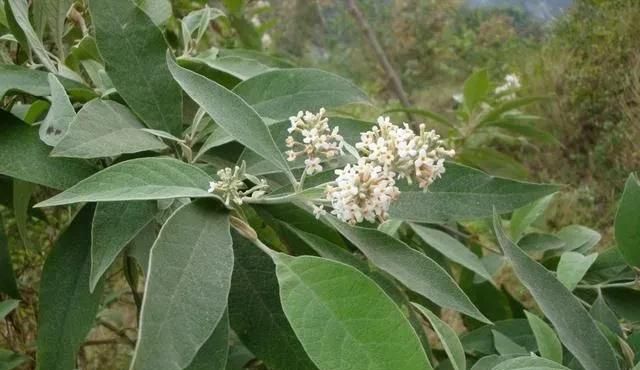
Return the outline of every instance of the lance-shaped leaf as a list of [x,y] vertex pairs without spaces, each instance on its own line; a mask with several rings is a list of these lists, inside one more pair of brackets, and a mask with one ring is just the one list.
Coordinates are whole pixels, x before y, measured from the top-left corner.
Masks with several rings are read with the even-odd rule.
[[447,272],[434,261],[425,255],[411,248],[403,242],[375,229],[352,226],[332,218],[327,218],[335,228],[358,248],[378,267],[392,275],[410,289],[430,300],[441,307],[450,308],[486,323],[491,323],[475,306]]
[[8,243],[4,230],[4,223],[2,218],[0,215],[0,292],[4,293],[14,298],[20,298],[20,296],[14,274]]
[[231,326],[246,347],[260,359],[270,368],[281,370],[315,370],[316,367],[305,352],[292,329],[282,309],[275,265],[267,255],[238,234],[234,234],[234,269],[231,289],[229,297],[229,305]]
[[175,79],[189,96],[204,109],[214,121],[236,140],[275,165],[280,169],[289,172],[288,165],[273,140],[266,125],[257,113],[240,97],[217,83],[206,78],[196,73],[181,67],[167,54],[167,61],[169,68]]
[[159,26],[165,23],[172,15],[172,8],[170,0],[134,0],[138,7],[144,11],[149,17],[153,22],[154,24]]
[[[12,91],[21,92],[36,96],[46,96],[51,95],[50,87],[48,81],[48,73],[43,71],[35,70],[16,65],[0,64],[0,98],[4,97],[7,93]],[[87,89],[87,87],[77,82],[60,77],[57,78],[67,90]]]
[[95,158],[115,156],[122,154],[166,149],[168,147],[150,133],[143,131],[144,127],[132,112],[126,107],[115,102],[96,99],[84,105],[69,125],[67,134],[63,137],[51,152],[51,156],[86,158]]
[[456,239],[446,233],[436,229],[429,228],[411,223],[411,226],[418,236],[424,241],[439,252],[452,261],[460,264],[487,280],[492,281],[491,275],[487,270],[478,256],[471,251]]
[[99,284],[92,294],[88,290],[90,267],[91,223],[94,208],[86,205],[74,219],[68,228],[60,237],[46,261],[43,270],[40,288],[37,342],[37,365],[39,370],[67,370],[75,368],[76,353],[92,326],[100,302],[103,284]]
[[51,94],[51,106],[46,117],[40,126],[39,133],[41,140],[49,146],[53,146],[57,145],[66,133],[71,122],[75,118],[76,114],[74,109],[65,91],[64,87],[54,74],[49,74],[48,78]]
[[228,311],[224,315],[220,320],[214,331],[204,344],[202,346],[189,366],[183,370],[225,370],[227,362],[229,350],[229,324]]
[[236,86],[233,91],[239,95],[257,111],[261,116],[276,120],[283,120],[295,115],[299,110],[316,112],[322,107],[328,108],[341,106],[353,103],[366,103],[368,99],[365,93],[348,80],[328,72],[315,69],[292,68],[271,71],[258,75],[243,82]]
[[494,213],[494,226],[498,241],[505,255],[509,260],[518,278],[529,291],[545,315],[554,326],[562,342],[586,370],[619,369],[615,354],[610,344],[600,331],[595,323],[576,297],[544,267],[529,257],[507,238],[501,225],[499,216]]
[[92,229],[91,258],[91,270],[90,289],[94,289],[101,277],[128,243],[132,241],[138,234],[154,217],[157,212],[157,206],[155,201],[128,201],[126,202],[114,202],[98,203],[93,220]]
[[549,195],[514,211],[510,223],[511,236],[514,240],[518,241],[528,227],[534,223],[539,218],[543,215],[554,195]]
[[46,207],[83,202],[96,202],[165,199],[187,197],[212,197],[206,190],[210,177],[199,168],[171,158],[140,158],[119,163],[103,170],[78,183],[69,189],[45,201],[38,203],[35,207]]
[[11,10],[13,18],[22,31],[29,45],[40,61],[50,72],[56,72],[57,70],[55,66],[49,57],[46,49],[31,24],[29,18],[29,5],[27,0],[6,0]]
[[637,177],[632,174],[627,180],[622,198],[616,215],[615,226],[615,237],[620,251],[629,265],[640,268],[640,183]]
[[436,180],[429,188],[428,192],[418,191],[403,191],[400,195],[399,199],[392,204],[390,210],[391,217],[411,221],[437,223],[443,223],[459,220],[467,220],[491,217],[494,206],[498,213],[506,213],[519,208],[537,199],[557,191],[558,187],[554,185],[538,184],[512,180],[491,176],[477,170],[458,164],[446,163],[446,172],[441,179]]
[[28,222],[30,203],[32,195],[37,186],[34,184],[16,179],[14,179],[13,186],[13,207],[16,225],[24,246],[28,248],[32,248],[32,243],[28,236],[27,226]]
[[562,364],[563,352],[562,345],[554,330],[539,317],[527,311],[525,311],[526,316],[537,342],[539,352],[542,357]]
[[138,341],[131,368],[135,370],[182,370],[192,362],[198,351],[211,336],[226,310],[233,266],[233,253],[229,225],[228,214],[211,201],[203,200],[187,204],[176,211],[163,226],[151,251],[150,259],[141,314]]
[[450,327],[436,315],[424,307],[417,304],[414,304],[418,309],[428,320],[432,328],[436,333],[451,362],[452,366],[454,370],[466,370],[466,359],[463,347],[455,331]]
[[320,370],[336,370],[357,369],[384,370],[388,369],[419,370],[432,369],[419,340],[412,327],[398,307],[375,283],[353,267],[321,258],[308,256],[295,257],[279,254],[274,256],[283,309],[290,323],[305,349]]
[[88,3],[96,33],[96,42],[101,55],[105,63],[106,71],[118,92],[131,108],[150,128],[162,130],[180,136],[182,129],[182,95],[179,87],[172,78],[166,66],[165,57],[167,46],[162,33],[146,14],[130,0],[93,0]]
[[0,320],[4,320],[7,315],[17,308],[18,308],[19,304],[20,301],[15,299],[7,299],[0,302]]
[[29,126],[9,113],[0,110],[0,173],[12,177],[25,181],[58,189],[65,189],[94,173],[96,168],[84,161],[75,159],[53,158],[49,156],[49,147],[40,141],[37,128]]

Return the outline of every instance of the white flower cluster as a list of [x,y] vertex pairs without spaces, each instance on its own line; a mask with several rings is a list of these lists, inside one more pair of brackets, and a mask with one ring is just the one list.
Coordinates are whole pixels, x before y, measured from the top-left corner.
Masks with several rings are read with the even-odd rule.
[[[395,185],[395,180],[380,166],[375,164],[362,157],[356,165],[348,164],[345,168],[334,171],[338,176],[332,185],[327,186],[326,195],[333,208],[332,213],[342,220],[353,224],[365,220],[372,222],[378,220],[382,223],[388,216],[388,210],[392,201],[398,198],[399,190]],[[322,208],[314,206],[314,212],[317,216],[323,212]]]
[[515,91],[521,88],[520,80],[518,76],[514,74],[509,74],[505,76],[504,82],[505,81],[503,85],[499,86],[495,89],[495,94],[500,95],[507,94],[501,97],[504,100],[512,100],[516,98]]
[[[444,158],[453,156],[456,152],[444,148],[443,142],[433,130],[427,132],[425,124],[421,124],[419,134],[415,134],[407,124],[400,127],[390,122],[389,117],[380,117],[372,130],[361,134],[361,141],[355,146],[363,155],[356,165],[348,165],[344,168],[334,171],[338,176],[334,183],[327,186],[326,195],[333,209],[332,213],[342,220],[354,224],[365,220],[373,222],[377,219],[382,222],[387,218],[390,205],[399,195],[399,190],[395,185],[396,179],[405,179],[410,183],[416,180],[420,188],[425,189],[436,179],[444,173]],[[314,213],[318,216],[324,212],[323,208],[315,206]]]
[[372,130],[361,134],[361,141],[356,144],[356,148],[365,154],[365,158],[382,167],[384,171],[399,179],[406,179],[409,184],[416,180],[420,188],[425,188],[444,173],[444,158],[455,156],[455,151],[443,148],[443,142],[434,130],[426,131],[426,124],[420,124],[418,136],[406,123],[402,128],[390,122],[389,117],[378,117],[378,125],[373,127]]
[[[219,180],[210,182],[208,192],[211,193],[217,193],[223,197],[226,205],[229,207],[232,201],[240,206],[243,202],[243,198],[250,196],[254,198],[262,197],[268,187],[266,180],[257,178],[245,172],[245,164],[243,161],[240,167],[236,165],[234,169],[228,168],[221,169],[217,173]],[[252,182],[256,185],[249,189],[243,180],[248,180]]]
[[[328,118],[325,117],[325,109],[321,108],[317,114],[301,111],[295,116],[290,117],[291,126],[288,130],[291,135],[287,137],[286,142],[287,147],[291,149],[286,152],[288,161],[292,161],[300,157],[305,157],[305,174],[312,175],[319,172],[323,169],[321,162],[323,158],[328,159],[336,157],[343,152],[343,138],[338,133],[338,126],[331,130],[328,124]],[[295,140],[294,135],[301,136],[301,141]]]

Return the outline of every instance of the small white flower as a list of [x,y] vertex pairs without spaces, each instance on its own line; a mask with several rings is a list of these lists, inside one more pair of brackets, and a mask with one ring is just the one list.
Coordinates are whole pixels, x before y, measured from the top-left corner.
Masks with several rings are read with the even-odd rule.
[[343,169],[334,171],[338,176],[333,184],[327,186],[326,195],[333,208],[331,213],[337,216],[340,220],[353,224],[366,220],[371,222],[382,221],[388,218],[388,211],[392,201],[398,198],[399,190],[395,185],[392,173],[385,171],[379,166],[374,165],[362,157],[355,166],[350,164]]
[[316,218],[317,219],[326,214],[326,211],[322,205],[318,205],[312,204],[313,213]]
[[267,49],[271,47],[273,43],[273,41],[270,35],[266,33],[264,33],[261,38],[261,43],[263,47]]
[[300,157],[305,157],[306,173],[310,175],[321,172],[323,168],[321,164],[323,158],[328,159],[335,157],[343,153],[343,138],[338,132],[338,127],[331,129],[328,124],[328,118],[325,117],[326,110],[322,107],[316,115],[308,111],[299,111],[296,116],[290,117],[291,126],[287,129],[291,135],[286,138],[286,146],[291,149],[286,152],[288,161],[293,161]]
[[[234,169],[228,168],[221,169],[216,174],[219,180],[210,182],[208,192],[211,193],[216,193],[222,196],[226,205],[230,206],[231,202],[240,205],[243,203],[243,197],[248,196],[255,198],[259,197],[265,194],[265,190],[268,186],[265,180],[259,180],[245,172],[245,164],[243,161],[241,166],[235,166]],[[248,179],[257,184],[248,190],[244,180]]]
[[516,91],[521,88],[520,80],[518,76],[514,74],[509,74],[505,76],[504,81],[505,81],[503,85],[499,86],[495,89],[495,95],[503,95],[500,100],[512,100],[516,98]]
[[364,155],[367,160],[382,167],[384,171],[395,173],[399,179],[406,179],[410,184],[415,178],[421,188],[425,188],[444,172],[443,162],[445,157],[451,157],[456,153],[452,150],[447,150],[442,146],[443,142],[433,130],[427,132],[424,124],[419,125],[420,131],[417,136],[407,124],[400,127],[390,122],[389,117],[378,117],[378,126],[374,126],[372,130],[361,134],[361,141],[355,145]]

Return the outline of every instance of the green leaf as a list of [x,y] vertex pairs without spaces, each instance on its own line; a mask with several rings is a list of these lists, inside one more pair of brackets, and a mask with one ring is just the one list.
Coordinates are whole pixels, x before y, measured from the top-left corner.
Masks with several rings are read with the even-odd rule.
[[27,0],[5,0],[9,4],[13,17],[25,36],[29,45],[40,61],[50,72],[56,72],[57,69],[49,57],[45,48],[42,42],[31,25],[29,19],[29,5]]
[[24,246],[28,248],[32,248],[32,244],[29,238],[27,229],[28,217],[29,219],[28,210],[29,212],[31,198],[33,193],[36,188],[36,185],[31,183],[22,181],[14,178],[13,191],[13,208],[17,227]]
[[85,206],[74,219],[69,227],[59,238],[44,265],[40,287],[37,341],[37,369],[42,370],[67,370],[75,368],[76,353],[93,325],[102,294],[103,284],[99,284],[93,293],[89,292],[91,232],[91,222],[93,214],[93,206]]
[[96,42],[101,55],[105,62],[106,71],[117,90],[127,104],[150,128],[163,130],[178,136],[182,133],[182,95],[179,87],[172,78],[166,65],[165,56],[167,46],[162,33],[153,23],[149,17],[130,0],[91,0],[89,6],[96,31]]
[[156,222],[152,221],[139,232],[130,243],[126,253],[135,259],[145,275],[148,273],[148,266],[150,251],[157,236],[160,226]]
[[629,265],[640,268],[640,183],[637,177],[632,173],[627,180],[620,204],[616,215],[615,224],[615,236],[618,248]]
[[595,261],[598,255],[597,253],[586,256],[576,252],[569,251],[562,254],[557,267],[557,279],[570,291],[574,290],[578,284],[582,279],[588,270]]
[[202,346],[189,366],[188,366],[183,370],[225,370],[227,362],[229,346],[229,316],[226,310],[212,334]]
[[511,238],[514,240],[518,241],[528,228],[530,226],[543,215],[553,197],[553,193],[529,204],[514,211],[511,218],[510,224]]
[[17,368],[24,363],[30,360],[28,357],[0,348],[0,370],[11,370]]
[[39,131],[40,139],[49,146],[56,146],[65,135],[71,122],[76,116],[75,111],[65,91],[64,87],[54,74],[49,74],[48,78],[51,94],[51,106],[46,117],[40,126]]
[[264,122],[250,106],[238,96],[215,82],[177,65],[168,54],[167,61],[170,70],[176,80],[188,95],[206,111],[213,120],[235,139],[275,165],[280,169],[289,172],[287,163],[274,142]]
[[566,243],[565,250],[570,251],[577,251],[583,253],[591,249],[600,241],[601,237],[600,233],[587,227],[579,225],[569,225],[560,230],[556,235],[558,237]]
[[545,315],[555,327],[562,342],[586,370],[619,369],[615,354],[610,345],[579,301],[544,267],[529,257],[507,238],[501,226],[499,216],[494,213],[494,226],[498,241],[505,255],[510,261],[515,273],[523,284],[529,291]]
[[537,253],[544,252],[550,250],[562,249],[567,245],[564,241],[557,237],[553,235],[544,233],[531,233],[523,236],[518,242],[518,246],[524,251],[531,253]]
[[227,213],[221,210],[212,201],[196,201],[179,208],[164,224],[152,248],[141,314],[137,346],[130,369],[141,370],[150,369],[182,370],[190,364],[200,348],[211,336],[226,310],[233,266],[233,253]]
[[390,212],[391,217],[416,222],[445,223],[453,221],[468,220],[490,217],[494,206],[499,213],[507,213],[554,192],[558,190],[558,186],[523,182],[490,176],[480,171],[458,164],[446,163],[446,172],[441,179],[435,181],[430,187],[428,192],[418,191],[403,191],[398,200],[391,205]]
[[486,323],[491,323],[473,304],[452,278],[441,266],[425,255],[411,248],[403,242],[375,229],[352,226],[332,218],[328,218],[329,222],[345,237],[358,248],[378,267],[392,275],[410,289],[430,300],[441,307],[450,308]]
[[20,298],[20,294],[18,290],[17,284],[14,273],[9,248],[8,241],[4,231],[4,223],[2,218],[0,215],[0,292],[4,293],[13,298]]
[[518,98],[511,100],[506,101],[487,113],[481,120],[480,125],[488,124],[493,122],[500,118],[503,114],[521,107],[549,99],[549,97],[532,96],[534,97],[528,97]]
[[256,60],[263,64],[273,68],[291,68],[296,66],[291,61],[275,56],[267,54],[266,53],[254,50],[237,48],[229,49],[222,48],[218,50],[218,57],[239,57],[243,58]]
[[613,333],[618,336],[623,338],[624,334],[619,321],[615,314],[607,304],[602,294],[599,294],[598,296],[591,306],[590,313],[594,320],[598,321],[603,324]]
[[292,329],[282,309],[275,265],[270,257],[246,240],[234,232],[233,236],[234,252],[235,256],[231,290],[229,296],[229,309],[231,325],[233,329],[244,344],[250,350],[270,368],[281,370],[315,370],[316,367],[305,352]]
[[522,354],[526,354],[527,352],[525,348],[512,341],[511,339],[500,332],[495,330],[492,330],[493,339],[495,348],[498,353],[503,356],[508,355]]
[[[29,69],[21,66],[5,64],[0,64],[0,98],[4,97],[7,93],[16,91],[36,96],[45,96],[52,95],[48,81],[48,77],[49,73],[41,71]],[[68,91],[88,89],[87,87],[77,82],[60,77],[57,78]]]
[[333,74],[324,71],[313,69],[292,68],[271,71],[259,75],[243,82],[236,86],[233,91],[241,97],[257,111],[261,116],[270,118],[274,120],[283,120],[295,115],[300,111],[309,111],[316,112],[322,107],[328,108],[337,107],[353,103],[367,103],[368,99],[365,93],[348,80]]
[[492,277],[477,255],[472,252],[460,242],[448,234],[439,230],[425,227],[414,224],[410,224],[412,228],[421,239],[446,257],[450,260],[457,263],[474,272],[488,281],[492,281]]
[[473,111],[483,100],[485,100],[490,90],[490,82],[488,73],[486,69],[483,69],[473,73],[465,82],[463,89],[463,94],[464,98],[463,103],[469,112]]
[[494,338],[493,331],[498,331],[520,346],[524,347],[529,352],[533,352],[537,350],[536,340],[526,319],[510,319],[508,320],[497,321],[492,325],[486,325],[463,335],[461,339],[465,351],[473,355],[484,354],[492,354],[496,353],[494,343]]
[[447,355],[451,361],[452,366],[454,370],[466,370],[466,360],[464,350],[457,335],[453,329],[451,328],[437,316],[427,309],[420,305],[414,303],[414,305],[429,321],[433,330],[435,331]]
[[6,25],[10,32],[10,35],[14,36],[14,37],[19,44],[25,51],[29,58],[32,56],[28,41],[25,34],[16,20],[11,9],[9,2],[4,0],[0,3],[3,5],[3,9],[6,22]]
[[93,220],[92,227],[91,260],[91,268],[90,289],[93,291],[103,275],[128,243],[132,241],[145,226],[153,219],[157,212],[157,205],[155,201],[128,201],[126,202],[116,202],[98,203]]
[[137,6],[145,12],[149,17],[155,25],[159,26],[165,24],[172,15],[172,6],[170,0],[134,0]]
[[[214,57],[206,55],[200,55],[193,57],[186,56],[178,58],[177,63],[184,67],[192,70],[211,78],[218,74],[222,74],[235,81],[234,86],[241,81],[243,81],[274,69],[255,60],[238,57]],[[210,71],[203,73],[202,68],[210,69]],[[222,77],[216,77],[217,80]],[[197,66],[199,63],[200,67]]]
[[545,322],[537,316],[527,311],[525,311],[526,316],[537,342],[539,352],[542,357],[558,363],[562,363],[563,353],[562,345],[554,330]]
[[562,365],[550,360],[538,357],[532,356],[525,356],[511,359],[501,362],[492,369],[495,370],[569,370],[568,368]]
[[49,157],[49,147],[40,141],[37,128],[28,126],[7,112],[0,110],[0,173],[12,177],[25,181],[58,189],[65,189],[94,173],[96,168],[84,161],[74,159],[54,158]]
[[320,370],[362,369],[377,370],[395,369],[412,370],[421,370],[432,368],[417,336],[399,308],[376,284],[356,269],[343,264],[312,256],[292,257],[278,253],[274,258],[284,312],[305,349]]
[[51,36],[58,50],[58,56],[64,56],[65,54],[63,39],[65,28],[65,24],[66,16],[74,0],[44,0],[44,10],[46,17],[46,22],[51,33]]
[[470,370],[493,370],[495,366],[507,360],[519,356],[506,356],[491,355],[480,358],[474,365]]
[[206,189],[210,178],[206,173],[197,167],[171,158],[142,158],[125,161],[107,168],[81,181],[67,190],[38,204],[34,207],[48,207],[83,202],[97,202],[166,199],[188,197],[213,197]]
[[123,154],[164,149],[168,147],[150,133],[143,131],[144,127],[128,108],[115,102],[96,99],[83,106],[69,127],[67,133],[55,147],[51,153],[51,156],[85,158],[95,158],[117,156]]
[[0,304],[0,320],[4,320],[7,315],[17,308],[18,308],[20,301],[15,299],[6,299],[8,300],[1,301]]
[[494,175],[508,178],[523,179],[527,178],[528,174],[528,169],[521,163],[512,157],[497,150],[490,147],[486,147],[468,148],[464,148],[460,153],[456,153],[456,160],[463,164],[489,172]]
[[432,120],[448,127],[453,127],[453,125],[448,118],[437,113],[431,111],[419,109],[403,108],[396,108],[394,109],[390,109],[383,112],[382,115],[386,115],[391,113],[404,112],[416,115],[423,116]]

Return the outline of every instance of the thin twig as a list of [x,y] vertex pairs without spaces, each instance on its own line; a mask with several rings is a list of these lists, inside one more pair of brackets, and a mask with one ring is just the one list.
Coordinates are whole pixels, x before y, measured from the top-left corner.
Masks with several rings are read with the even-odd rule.
[[[378,60],[391,82],[394,91],[403,107],[408,108],[412,106],[407,95],[402,85],[402,82],[398,75],[393,68],[375,33],[370,26],[368,22],[357,4],[356,0],[347,0],[347,4],[349,12],[356,21]],[[409,112],[405,112],[409,120],[413,122],[413,115]]]
[[104,320],[100,319],[98,319],[98,323],[115,334],[125,342],[133,347],[135,347],[135,341],[130,338],[124,331],[118,328],[112,324]]

